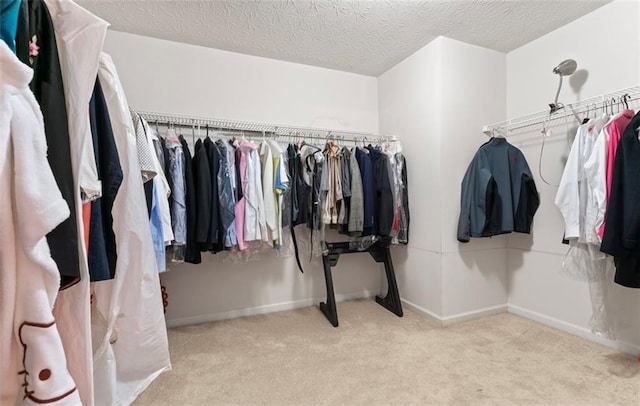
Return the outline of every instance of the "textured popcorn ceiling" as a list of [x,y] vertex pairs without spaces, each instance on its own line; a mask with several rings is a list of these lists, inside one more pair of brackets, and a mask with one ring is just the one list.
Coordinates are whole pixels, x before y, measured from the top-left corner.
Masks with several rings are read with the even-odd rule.
[[114,30],[249,54],[370,75],[379,75],[440,35],[501,51],[510,51],[559,27],[605,4],[610,0],[569,1],[565,0],[519,1],[478,0],[432,1],[383,0],[373,1],[343,0],[90,0],[77,0],[86,8],[110,22]]

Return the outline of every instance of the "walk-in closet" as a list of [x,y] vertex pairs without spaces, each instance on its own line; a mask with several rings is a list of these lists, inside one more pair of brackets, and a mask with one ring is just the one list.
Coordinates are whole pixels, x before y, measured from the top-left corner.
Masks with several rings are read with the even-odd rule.
[[639,405],[640,397],[640,3],[636,0],[482,0],[0,0],[0,405],[112,406],[177,405]]

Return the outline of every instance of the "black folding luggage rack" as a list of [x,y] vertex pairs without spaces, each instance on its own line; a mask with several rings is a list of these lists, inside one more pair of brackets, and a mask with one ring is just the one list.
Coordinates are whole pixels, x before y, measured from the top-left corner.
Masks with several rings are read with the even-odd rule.
[[388,240],[379,240],[366,249],[360,250],[351,248],[349,242],[326,243],[329,252],[323,256],[323,263],[327,293],[327,301],[320,303],[319,308],[333,326],[338,327],[338,318],[332,276],[331,268],[337,265],[340,255],[355,253],[363,253],[368,252],[377,263],[384,263],[388,289],[386,297],[376,296],[376,302],[398,316],[402,318],[403,312],[391,257]]

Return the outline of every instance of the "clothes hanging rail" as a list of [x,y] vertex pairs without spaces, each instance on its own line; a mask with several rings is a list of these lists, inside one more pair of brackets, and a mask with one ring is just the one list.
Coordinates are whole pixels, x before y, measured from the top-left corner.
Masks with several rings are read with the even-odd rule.
[[640,100],[640,85],[627,88],[572,103],[565,104],[563,108],[552,114],[547,110],[483,126],[482,132],[491,134],[495,130],[501,130],[511,132],[542,124],[548,121],[552,121],[569,117],[584,115],[590,111],[606,111],[602,109],[618,106],[623,106],[623,99],[627,94],[627,102]]
[[211,130],[226,131],[243,131],[257,133],[262,133],[266,136],[277,138],[282,137],[300,137],[306,139],[328,140],[333,139],[345,142],[368,142],[373,143],[394,142],[398,139],[394,136],[382,135],[370,133],[348,131],[331,129],[296,126],[221,119],[153,112],[135,110],[138,114],[151,124],[156,123],[160,125],[194,129],[198,127],[202,129],[207,127]]

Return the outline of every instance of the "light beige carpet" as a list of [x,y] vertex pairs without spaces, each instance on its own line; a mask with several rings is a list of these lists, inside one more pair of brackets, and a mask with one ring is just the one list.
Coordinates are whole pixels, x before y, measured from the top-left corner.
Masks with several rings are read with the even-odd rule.
[[441,328],[405,307],[405,317],[398,318],[371,300],[338,303],[340,327],[334,329],[315,307],[169,330],[169,338],[173,371],[163,374],[139,398],[135,405],[173,405],[252,404],[289,405],[332,404],[338,405],[483,404],[640,405],[640,363],[633,357],[513,315],[503,314]]

